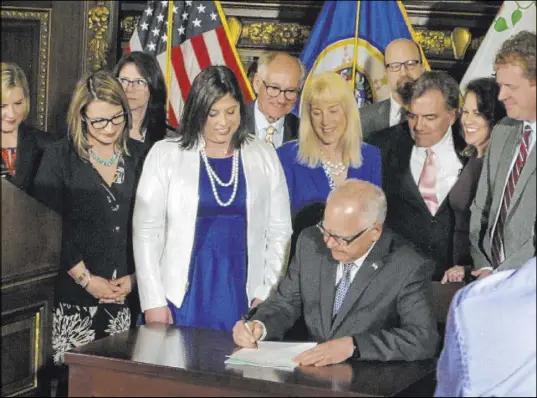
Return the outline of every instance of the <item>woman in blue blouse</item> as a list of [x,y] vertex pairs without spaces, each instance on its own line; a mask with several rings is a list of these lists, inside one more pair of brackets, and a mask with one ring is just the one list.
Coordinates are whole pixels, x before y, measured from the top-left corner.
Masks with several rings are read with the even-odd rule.
[[285,143],[277,151],[285,173],[291,201],[291,212],[293,217],[305,206],[314,202],[325,202],[329,192],[349,178],[354,178],[364,180],[381,186],[381,158],[379,150],[375,147],[362,142],[362,134],[357,104],[350,86],[342,76],[334,72],[325,72],[313,78],[304,91],[301,99],[299,139]]

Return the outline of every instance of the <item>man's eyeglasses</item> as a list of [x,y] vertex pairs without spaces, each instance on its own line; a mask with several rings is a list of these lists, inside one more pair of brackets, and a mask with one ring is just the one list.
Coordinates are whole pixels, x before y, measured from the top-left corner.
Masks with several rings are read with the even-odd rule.
[[286,99],[290,101],[294,101],[298,97],[299,91],[298,89],[287,89],[283,90],[276,86],[270,85],[268,85],[263,79],[262,81],[266,88],[267,94],[270,97],[277,97],[283,92]]
[[321,221],[316,226],[321,232],[324,236],[330,238],[334,239],[337,244],[341,246],[345,246],[349,245],[354,241],[357,239],[366,232],[370,228],[366,228],[360,232],[353,236],[349,237],[344,237],[337,235],[332,234],[325,229]]
[[396,72],[400,71],[402,66],[404,65],[407,71],[408,70],[412,70],[416,68],[416,67],[422,63],[418,60],[407,60],[409,61],[401,62],[394,62],[387,64],[386,63],[386,68],[391,72]]
[[114,125],[121,125],[125,120],[125,114],[126,113],[122,112],[109,119],[104,118],[94,119],[92,120],[84,116],[84,120],[92,125],[93,128],[98,129],[103,129],[107,127],[108,123],[112,123]]
[[125,91],[126,90],[130,87],[128,86],[132,84],[133,89],[136,90],[141,90],[148,86],[148,82],[144,79],[137,79],[131,80],[127,78],[121,77],[117,78],[122,85]]

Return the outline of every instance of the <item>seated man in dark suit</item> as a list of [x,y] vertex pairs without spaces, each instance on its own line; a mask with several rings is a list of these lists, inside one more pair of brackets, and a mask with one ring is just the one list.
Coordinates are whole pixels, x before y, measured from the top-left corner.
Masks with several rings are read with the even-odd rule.
[[407,39],[396,39],[389,43],[385,50],[384,59],[386,72],[392,93],[388,99],[371,104],[360,109],[360,119],[362,127],[362,132],[364,139],[376,132],[401,123],[406,115],[404,111],[402,100],[397,90],[406,83],[417,79],[425,70],[422,60],[420,48],[417,43]]
[[381,189],[365,181],[349,179],[328,196],[323,221],[316,226],[305,229],[299,237],[295,256],[289,266],[287,274],[265,302],[258,306],[256,312],[247,323],[240,321],[234,325],[233,334],[235,343],[243,347],[253,347],[257,340],[280,340],[300,315],[304,316],[309,339],[321,343],[301,354],[294,359],[298,364],[321,366],[343,362],[348,359],[390,361],[401,360],[408,361],[432,358],[437,350],[438,336],[431,300],[430,279],[432,267],[429,260],[418,254],[407,244],[383,226],[386,210],[386,197]]
[[466,144],[458,130],[457,115],[459,100],[459,90],[457,82],[443,71],[424,72],[415,82],[407,84],[402,92],[404,101],[409,105],[408,123],[403,123],[376,133],[365,141],[380,148],[382,159],[383,181],[382,186],[387,196],[388,208],[386,223],[391,229],[414,244],[416,248],[436,263],[432,280],[440,282],[446,270],[454,265],[454,244],[455,214],[451,201],[458,195],[468,189],[466,179],[459,181],[459,176],[468,158],[462,157],[460,153]]
[[291,113],[299,96],[300,90],[305,77],[305,71],[304,67],[299,59],[283,52],[263,52],[258,59],[257,70],[253,78],[253,86],[258,98],[247,106],[247,126],[250,132],[254,134],[259,138],[271,144],[276,148],[280,147],[283,143],[297,138],[299,121],[297,117]]

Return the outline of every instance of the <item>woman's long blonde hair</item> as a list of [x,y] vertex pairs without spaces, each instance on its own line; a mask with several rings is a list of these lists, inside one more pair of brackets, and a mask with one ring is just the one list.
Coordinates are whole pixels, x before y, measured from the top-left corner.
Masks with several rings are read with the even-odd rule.
[[103,71],[99,71],[79,80],[73,93],[71,102],[69,108],[67,120],[69,134],[78,155],[83,158],[89,159],[88,150],[90,147],[87,137],[87,127],[84,119],[87,106],[93,101],[98,100],[114,105],[121,105],[125,114],[125,124],[123,129],[115,144],[116,149],[120,151],[123,155],[129,155],[127,148],[127,142],[129,138],[129,131],[132,125],[132,118],[130,109],[126,95],[120,83],[110,72]]
[[360,167],[362,163],[361,149],[362,139],[362,132],[357,103],[349,83],[340,75],[331,71],[327,71],[316,76],[308,83],[301,97],[300,116],[298,161],[303,164],[313,168],[319,166],[322,161],[322,154],[317,135],[314,130],[311,118],[311,105],[313,101],[322,101],[339,103],[342,107],[347,119],[346,130],[341,139],[342,161],[345,166]]

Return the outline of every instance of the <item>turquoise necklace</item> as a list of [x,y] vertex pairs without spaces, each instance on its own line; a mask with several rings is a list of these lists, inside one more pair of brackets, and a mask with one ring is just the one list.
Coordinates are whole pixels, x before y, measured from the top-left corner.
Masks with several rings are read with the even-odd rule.
[[119,157],[120,153],[118,150],[115,150],[114,155],[108,160],[104,160],[99,157],[93,150],[94,149],[90,148],[89,152],[93,159],[100,164],[106,167],[108,167],[115,163]]

